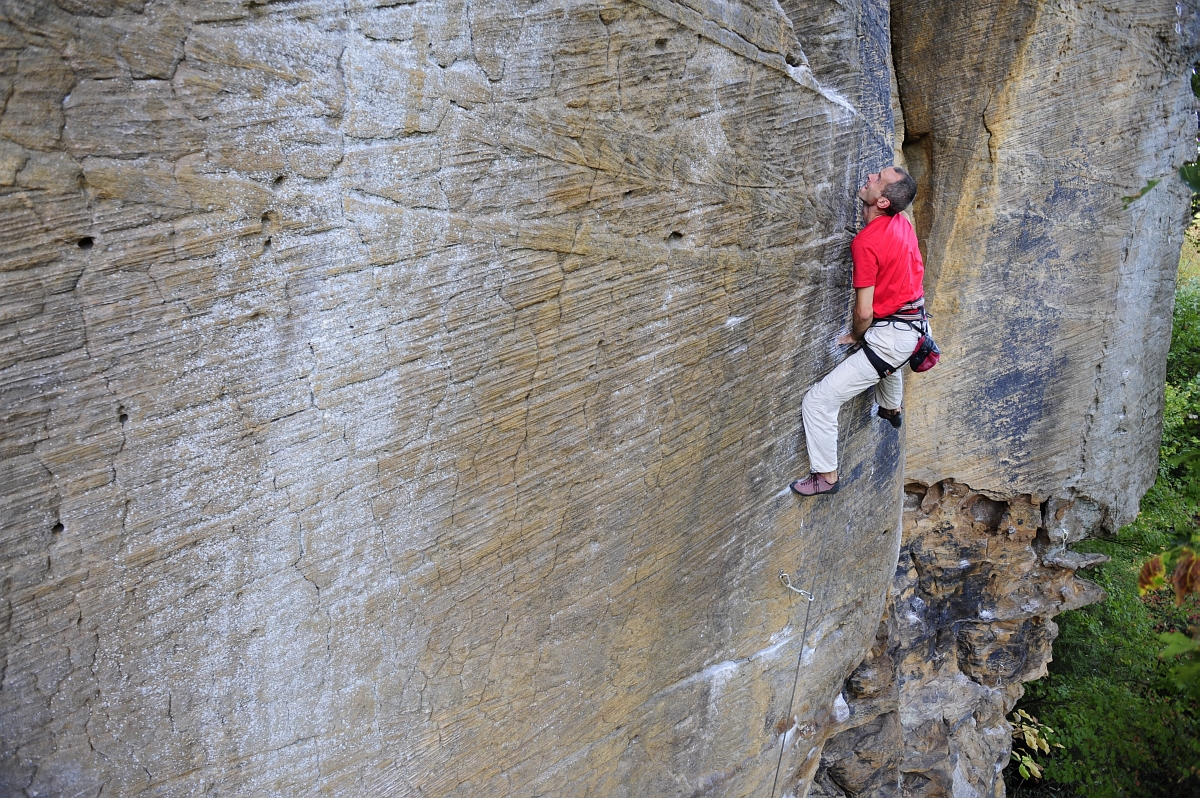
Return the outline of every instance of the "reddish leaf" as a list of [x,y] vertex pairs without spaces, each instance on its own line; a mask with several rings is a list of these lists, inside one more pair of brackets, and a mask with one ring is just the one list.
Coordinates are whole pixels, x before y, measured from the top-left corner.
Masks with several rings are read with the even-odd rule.
[[1200,592],[1200,559],[1189,549],[1184,548],[1181,553],[1171,578],[1171,582],[1174,587],[1177,607],[1182,605],[1186,597],[1192,593]]
[[1165,569],[1161,555],[1156,555],[1144,564],[1139,574],[1138,581],[1138,589],[1140,596],[1158,589],[1166,585]]

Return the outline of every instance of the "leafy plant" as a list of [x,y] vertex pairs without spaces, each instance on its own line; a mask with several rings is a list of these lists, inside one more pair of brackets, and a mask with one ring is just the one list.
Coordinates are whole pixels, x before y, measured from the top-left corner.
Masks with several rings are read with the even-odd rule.
[[1181,275],[1180,288],[1176,295],[1173,317],[1172,346],[1167,359],[1167,382],[1184,389],[1200,371],[1200,284],[1194,279],[1188,280]]
[[1018,771],[1022,778],[1038,780],[1042,779],[1042,767],[1034,758],[1039,754],[1049,754],[1052,748],[1065,748],[1060,744],[1050,741],[1049,736],[1053,734],[1053,730],[1023,709],[1018,709],[1011,714],[1009,722],[1014,740],[1011,759],[1018,764]]
[[[1147,184],[1137,194],[1122,197],[1123,204],[1126,209],[1134,202],[1144,196],[1159,183],[1162,179],[1152,179],[1147,181]],[[1200,181],[1200,171],[1198,171],[1196,176],[1198,181]]]
[[1176,659],[1177,663],[1170,670],[1171,677],[1179,688],[1200,696],[1200,628],[1192,627],[1190,636],[1177,632],[1171,632],[1160,635],[1160,640],[1167,645],[1159,655],[1160,659]]

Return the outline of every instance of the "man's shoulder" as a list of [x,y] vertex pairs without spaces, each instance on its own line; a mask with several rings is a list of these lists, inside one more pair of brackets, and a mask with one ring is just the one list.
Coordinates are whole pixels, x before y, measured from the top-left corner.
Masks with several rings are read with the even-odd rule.
[[872,245],[881,240],[884,235],[887,228],[886,217],[880,216],[867,223],[853,238],[851,244],[852,248],[860,249],[864,247]]
[[883,215],[875,218],[860,230],[851,243],[860,246],[897,239],[915,241],[915,231],[912,224],[902,212],[894,216]]

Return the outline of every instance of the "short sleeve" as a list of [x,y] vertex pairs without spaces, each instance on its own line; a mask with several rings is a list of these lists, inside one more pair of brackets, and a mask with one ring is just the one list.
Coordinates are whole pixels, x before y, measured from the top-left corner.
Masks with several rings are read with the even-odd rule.
[[853,288],[875,287],[878,274],[878,258],[874,249],[865,242],[860,235],[851,242],[851,250],[853,265]]

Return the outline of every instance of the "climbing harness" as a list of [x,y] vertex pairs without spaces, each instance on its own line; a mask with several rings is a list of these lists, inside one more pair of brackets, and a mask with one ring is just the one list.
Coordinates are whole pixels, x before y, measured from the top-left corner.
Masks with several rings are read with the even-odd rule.
[[[872,321],[871,327],[887,324],[906,324],[919,333],[919,338],[911,356],[906,361],[912,370],[918,373],[926,371],[935,366],[940,358],[940,350],[929,332],[928,316],[922,300],[918,313],[904,313],[912,304],[902,308],[897,313]],[[865,338],[859,344],[881,379],[888,377],[905,364],[891,365],[871,349]]]

